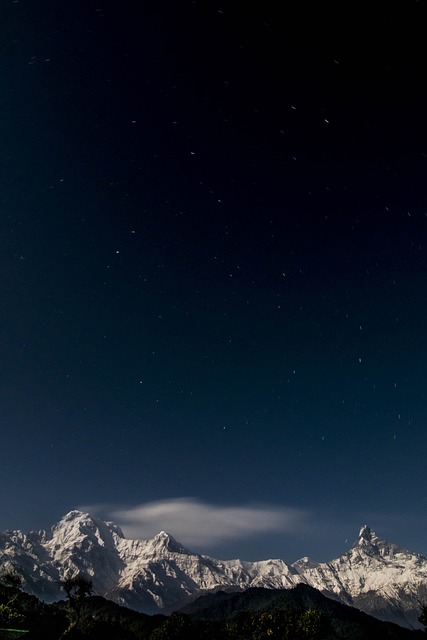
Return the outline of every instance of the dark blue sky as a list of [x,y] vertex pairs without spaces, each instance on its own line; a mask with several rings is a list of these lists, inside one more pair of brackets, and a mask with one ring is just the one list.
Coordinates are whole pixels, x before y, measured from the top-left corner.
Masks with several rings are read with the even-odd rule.
[[[91,1],[6,1],[1,8],[0,171],[1,312],[0,420],[3,432],[0,471],[3,494],[0,528],[47,528],[69,509],[87,504],[103,516],[138,507],[142,534],[158,523],[146,505],[154,503],[168,515],[178,500],[189,529],[193,549],[224,557],[256,558],[278,556],[290,561],[306,554],[323,561],[345,550],[365,522],[393,541],[425,554],[426,377],[427,205],[425,192],[427,163],[425,65],[422,28],[426,5],[410,1],[384,15],[286,15],[269,2],[253,10],[239,3],[177,1],[173,3]],[[196,505],[215,518],[223,507],[246,509],[262,521],[264,508],[278,514],[282,528],[266,516],[264,529],[252,537],[227,530],[197,545],[197,523],[185,505]],[[183,524],[169,532],[187,542]]]

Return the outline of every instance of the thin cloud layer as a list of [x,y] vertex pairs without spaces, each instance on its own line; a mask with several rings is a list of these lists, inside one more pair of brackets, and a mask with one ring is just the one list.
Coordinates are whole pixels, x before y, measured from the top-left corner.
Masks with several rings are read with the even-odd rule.
[[301,510],[262,504],[239,506],[225,506],[210,504],[191,498],[175,498],[173,499],[151,502],[128,508],[115,506],[101,508],[93,507],[86,507],[87,511],[93,512],[102,510],[103,516],[119,524],[128,538],[148,538],[163,530],[167,531],[185,545],[215,545],[268,533],[293,533],[300,530],[306,520],[306,513]]

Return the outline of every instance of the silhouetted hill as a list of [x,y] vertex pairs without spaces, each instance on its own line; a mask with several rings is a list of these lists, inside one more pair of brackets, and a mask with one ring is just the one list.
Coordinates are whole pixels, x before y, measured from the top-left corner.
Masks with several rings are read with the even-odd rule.
[[301,584],[290,590],[274,590],[258,588],[254,588],[238,593],[233,593],[221,591],[200,597],[192,603],[183,608],[182,612],[190,616],[194,620],[217,621],[224,621],[236,618],[242,611],[261,612],[270,612],[281,609],[314,610],[323,614],[331,621],[331,632],[328,637],[346,640],[372,640],[391,639],[401,640],[427,637],[422,631],[412,631],[389,622],[383,622],[356,609],[345,605],[323,595],[318,591],[304,584]]
[[[124,607],[98,596],[88,597],[81,603],[80,623],[68,636],[67,640],[259,640],[282,640],[286,637],[299,640],[420,640],[426,637],[424,632],[408,630],[392,623],[384,622],[326,597],[308,585],[300,585],[291,590],[276,590],[253,588],[240,593],[220,592],[201,597],[182,612],[175,612],[169,616],[159,615],[150,616]],[[6,609],[16,615],[16,628],[27,630],[26,640],[58,640],[73,618],[74,613],[65,599],[52,604],[43,603],[35,597],[0,585],[0,614]]]

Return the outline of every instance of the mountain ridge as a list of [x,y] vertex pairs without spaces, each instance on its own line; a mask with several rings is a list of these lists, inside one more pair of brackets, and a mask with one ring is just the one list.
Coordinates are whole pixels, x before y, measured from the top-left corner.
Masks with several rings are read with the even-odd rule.
[[270,559],[253,562],[237,560],[219,560],[189,551],[169,533],[162,531],[152,538],[137,540],[126,539],[119,526],[73,509],[49,529],[36,532],[6,531],[0,534],[0,563],[4,570],[14,570],[21,574],[27,591],[47,601],[63,598],[59,581],[81,573],[93,582],[95,593],[122,605],[147,613],[168,613],[183,606],[203,594],[220,590],[243,591],[249,588],[288,589],[302,583],[311,586],[330,598],[359,609],[380,619],[410,627],[418,627],[419,602],[427,600],[427,559],[381,539],[369,526],[363,525],[354,544],[337,559],[319,564],[306,556],[291,565],[280,559]]

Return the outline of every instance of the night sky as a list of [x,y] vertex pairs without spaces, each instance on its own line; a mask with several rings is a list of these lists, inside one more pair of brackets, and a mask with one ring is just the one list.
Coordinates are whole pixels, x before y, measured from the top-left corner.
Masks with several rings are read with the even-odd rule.
[[145,537],[165,528],[191,549],[224,558],[258,559],[278,556],[290,562],[303,555],[326,561],[347,550],[365,522],[390,541],[427,555],[426,475],[427,423],[427,59],[425,53],[426,2],[406,0],[378,15],[346,2],[342,14],[304,5],[299,13],[278,8],[279,2],[262,2],[252,9],[242,2],[132,0],[3,0],[0,9],[0,420],[1,529],[46,529],[73,507],[118,521],[129,534]]

